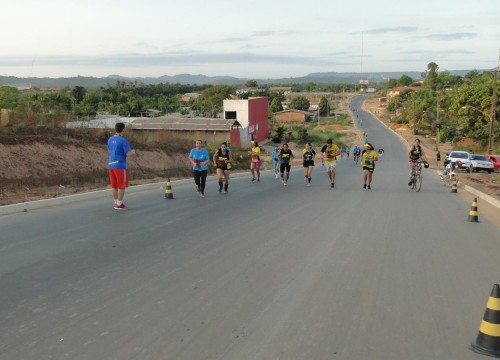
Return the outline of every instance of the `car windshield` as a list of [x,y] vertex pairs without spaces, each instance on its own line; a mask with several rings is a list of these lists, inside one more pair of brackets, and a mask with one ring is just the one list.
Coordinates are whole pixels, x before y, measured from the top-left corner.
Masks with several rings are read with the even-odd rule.
[[451,152],[450,157],[454,158],[467,159],[468,157],[467,153],[452,153]]
[[471,158],[471,160],[478,160],[487,161],[487,160],[486,156],[480,155],[472,155]]

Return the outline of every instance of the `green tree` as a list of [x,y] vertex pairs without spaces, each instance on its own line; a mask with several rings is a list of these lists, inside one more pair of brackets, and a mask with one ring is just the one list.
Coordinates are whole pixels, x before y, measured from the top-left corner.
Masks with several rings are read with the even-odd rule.
[[293,98],[292,99],[288,106],[291,109],[295,109],[299,110],[306,111],[308,110],[310,106],[310,102],[309,101],[306,97],[302,96],[297,96]]
[[9,109],[15,109],[19,103],[20,101],[21,95],[20,91],[16,88],[8,86],[1,86],[0,89],[0,108]]
[[76,86],[71,90],[71,94],[75,100],[75,101],[78,105],[84,98],[87,91],[84,87],[80,86]]
[[398,81],[398,85],[403,86],[408,86],[412,85],[414,80],[409,76],[407,75],[402,75]]
[[246,80],[245,86],[249,88],[254,88],[258,87],[258,84],[256,80],[248,80],[247,82]]
[[271,113],[275,113],[281,111],[283,111],[283,107],[281,101],[280,102],[279,98],[275,98],[270,102],[269,107],[269,112]]
[[436,90],[437,85],[437,80],[438,74],[437,76],[437,71],[439,67],[436,63],[432,62],[430,63],[429,63],[427,67],[427,71],[425,73],[424,86],[429,89]]
[[319,105],[320,116],[329,116],[329,104],[327,98],[323,96],[320,100]]

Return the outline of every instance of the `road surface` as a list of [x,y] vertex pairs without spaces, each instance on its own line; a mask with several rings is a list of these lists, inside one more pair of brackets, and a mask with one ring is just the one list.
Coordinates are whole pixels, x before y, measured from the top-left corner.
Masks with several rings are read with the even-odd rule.
[[193,183],[172,183],[173,200],[165,200],[161,189],[126,195],[126,203],[132,210],[124,212],[113,211],[111,199],[91,200],[0,217],[0,360],[63,359],[155,359],[220,360],[390,359],[480,359],[467,346],[476,338],[491,288],[499,279],[500,233],[497,227],[480,217],[479,224],[466,221],[471,206],[442,186],[434,174],[426,171],[421,193],[412,192],[407,185],[406,145],[360,108],[362,97],[352,102],[371,143],[386,150],[383,159],[376,166],[372,190],[363,190],[361,167],[349,159],[339,160],[336,188],[330,189],[325,168],[315,167],[311,188],[305,186],[301,168],[295,165],[287,188],[267,172],[259,183],[252,183],[249,176],[233,177],[227,195],[218,193],[216,179],[210,178],[205,198],[198,197]]

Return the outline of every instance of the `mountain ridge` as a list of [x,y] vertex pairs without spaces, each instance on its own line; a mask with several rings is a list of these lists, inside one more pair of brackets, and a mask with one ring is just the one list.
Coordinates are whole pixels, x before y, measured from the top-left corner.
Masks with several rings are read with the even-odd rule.
[[[272,79],[239,78],[231,76],[208,76],[201,74],[189,74],[165,75],[158,77],[128,77],[115,74],[104,77],[82,76],[52,78],[44,77],[43,78],[31,77],[0,76],[0,86],[12,86],[20,88],[41,87],[55,88],[80,86],[87,87],[97,87],[115,84],[118,81],[133,82],[135,81],[143,84],[150,85],[165,83],[172,83],[206,85],[244,85],[247,80],[255,80],[258,84],[290,85],[296,83],[306,83],[311,82],[323,84],[338,83],[356,83],[361,79],[370,81],[368,83],[381,83],[391,79],[399,79],[402,75],[406,75],[416,80],[421,78],[422,72],[412,71],[401,71],[399,72],[377,72],[365,73],[347,72],[343,73],[335,72],[323,72],[311,73],[301,77],[278,78]],[[463,76],[472,70],[454,70],[449,72],[449,74]]]

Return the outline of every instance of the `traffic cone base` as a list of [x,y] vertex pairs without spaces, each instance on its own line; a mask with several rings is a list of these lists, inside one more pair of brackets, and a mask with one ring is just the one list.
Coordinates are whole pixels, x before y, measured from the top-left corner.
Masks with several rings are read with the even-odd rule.
[[458,188],[457,183],[455,180],[452,185],[451,192],[452,193],[458,193]]
[[474,201],[472,202],[471,209],[469,212],[468,219],[469,222],[479,222],[478,218],[477,205],[477,198],[474,198]]
[[170,179],[169,177],[167,180],[165,194],[165,199],[174,199],[171,186]]
[[476,341],[477,342],[471,344],[470,349],[475,352],[481,354],[496,357],[500,357],[500,285],[494,284],[493,288],[489,299],[486,308]]

